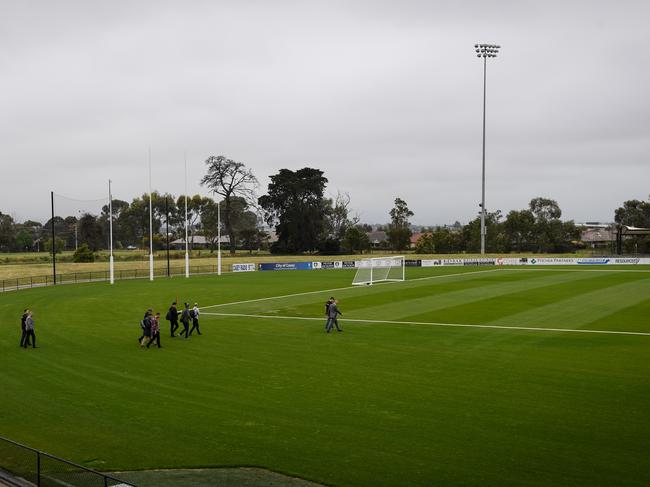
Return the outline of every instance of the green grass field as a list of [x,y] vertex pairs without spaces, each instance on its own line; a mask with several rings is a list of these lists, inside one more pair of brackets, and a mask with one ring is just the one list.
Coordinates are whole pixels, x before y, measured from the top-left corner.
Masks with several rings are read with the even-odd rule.
[[[650,480],[650,272],[641,269],[555,268],[549,269],[440,268],[407,270],[407,282],[350,288],[353,271],[262,272],[149,281],[139,280],[33,289],[0,295],[0,434],[102,471],[248,466],[257,466],[326,484],[374,486],[414,485],[647,486]],[[141,316],[149,305],[163,313],[175,298],[199,302],[205,314],[201,317],[202,336],[171,340],[164,322],[163,349],[142,350],[136,343]],[[19,349],[19,316],[25,306],[34,309],[39,349]],[[340,300],[344,333],[324,334],[323,303],[332,294]],[[579,330],[640,333],[583,333]],[[447,325],[488,325],[483,328]]]

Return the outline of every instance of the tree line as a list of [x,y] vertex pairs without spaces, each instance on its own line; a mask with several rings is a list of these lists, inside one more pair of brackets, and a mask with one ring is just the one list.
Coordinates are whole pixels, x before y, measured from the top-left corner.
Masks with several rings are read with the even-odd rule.
[[[326,197],[327,179],[322,170],[308,167],[296,170],[283,169],[271,176],[266,193],[258,197],[259,183],[253,172],[242,163],[222,156],[211,156],[205,161],[206,173],[201,182],[215,197],[195,195],[187,198],[189,237],[190,246],[197,235],[203,236],[212,250],[216,245],[218,230],[217,198],[221,206],[222,234],[228,237],[227,247],[233,254],[237,248],[253,250],[268,247],[272,253],[285,254],[315,252],[323,254],[356,253],[367,251],[374,245],[369,236],[371,227],[352,214],[350,195],[338,192],[333,198]],[[530,201],[528,208],[510,211],[505,217],[500,210],[486,214],[487,248],[490,252],[566,252],[576,249],[581,233],[572,221],[561,221],[562,212],[557,202],[549,198],[537,197]],[[106,204],[97,215],[86,213],[76,216],[59,216],[42,224],[32,219],[18,224],[10,215],[0,213],[0,251],[51,250],[55,244],[57,251],[69,250],[84,244],[92,252],[108,247],[109,208]],[[149,247],[149,194],[143,194],[129,202],[117,199],[112,202],[114,248]],[[426,229],[415,245],[416,251],[422,253],[439,253],[478,252],[480,248],[480,216],[463,225],[457,224]],[[153,247],[157,249],[165,248],[168,228],[170,240],[185,237],[185,195],[175,196],[169,193],[152,192]],[[403,198],[397,197],[389,213],[390,223],[377,229],[385,232],[386,238],[379,243],[380,248],[402,251],[411,247],[412,228],[409,220],[414,215]],[[650,228],[650,202],[631,200],[615,211],[616,223]],[[271,243],[265,228],[274,229],[277,239]],[[636,245],[642,244],[643,251],[650,247],[643,238],[637,238]],[[53,244],[50,231],[53,222],[57,238]]]

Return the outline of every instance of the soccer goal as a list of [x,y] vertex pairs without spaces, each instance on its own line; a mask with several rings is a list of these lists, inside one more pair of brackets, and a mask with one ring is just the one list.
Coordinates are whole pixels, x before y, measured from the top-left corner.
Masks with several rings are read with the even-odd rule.
[[404,256],[396,256],[394,257],[384,257],[364,259],[359,262],[359,266],[352,283],[354,285],[371,285],[376,282],[389,281],[405,281],[405,260]]

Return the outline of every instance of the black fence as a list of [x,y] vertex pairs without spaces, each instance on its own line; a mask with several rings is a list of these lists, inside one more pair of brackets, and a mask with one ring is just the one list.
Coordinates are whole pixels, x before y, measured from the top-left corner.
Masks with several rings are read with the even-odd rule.
[[74,487],[135,487],[135,485],[71,462],[55,456],[21,444],[0,436],[0,485],[6,484],[21,487],[59,487],[63,486]]
[[[34,276],[11,279],[0,280],[0,292],[10,291],[54,285],[53,275],[49,275]],[[110,281],[109,270],[97,271],[79,272],[60,274],[56,274],[56,285],[75,283]],[[114,273],[114,280],[149,278],[149,269],[136,269],[116,270]],[[176,267],[170,267],[168,275],[166,267],[158,268],[154,268],[154,277],[158,278],[167,277],[176,277],[185,275],[185,267]],[[218,269],[216,264],[214,265],[190,266],[190,275],[217,273]],[[231,264],[226,265],[222,265],[222,272],[230,272],[232,267]]]

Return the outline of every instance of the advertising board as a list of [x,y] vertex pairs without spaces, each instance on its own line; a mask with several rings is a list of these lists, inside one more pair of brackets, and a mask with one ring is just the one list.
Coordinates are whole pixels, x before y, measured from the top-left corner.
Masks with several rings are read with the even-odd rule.
[[256,271],[257,266],[253,263],[238,263],[232,265],[232,271],[235,272],[247,272]]
[[312,270],[312,262],[290,262],[288,263],[259,263],[259,271],[278,271],[301,270]]

